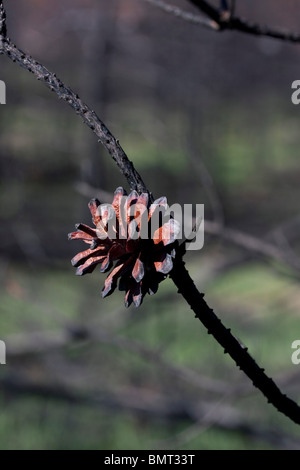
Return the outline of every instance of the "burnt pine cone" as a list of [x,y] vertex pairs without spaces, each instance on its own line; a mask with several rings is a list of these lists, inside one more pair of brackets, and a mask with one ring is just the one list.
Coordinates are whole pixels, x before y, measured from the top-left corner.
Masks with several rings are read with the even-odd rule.
[[135,190],[128,195],[123,188],[119,187],[115,192],[112,205],[101,205],[97,199],[91,199],[89,206],[96,229],[83,224],[77,224],[75,232],[69,234],[69,240],[81,240],[90,245],[88,249],[77,254],[71,261],[73,266],[77,267],[76,274],[81,275],[92,272],[99,263],[101,272],[107,272],[113,267],[106,279],[102,292],[102,298],[113,293],[119,279],[119,290],[125,291],[125,306],[129,307],[133,301],[137,308],[141,303],[146,293],[153,294],[157,292],[158,284],[171,272],[178,245],[177,237],[180,232],[180,223],[165,213],[168,208],[166,197],[162,197],[149,204],[149,194],[143,192],[140,196]]

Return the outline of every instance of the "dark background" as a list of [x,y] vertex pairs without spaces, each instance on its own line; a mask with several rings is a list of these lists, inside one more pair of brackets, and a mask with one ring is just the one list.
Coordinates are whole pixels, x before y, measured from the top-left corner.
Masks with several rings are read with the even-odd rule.
[[[0,448],[5,449],[160,449],[217,449],[300,448],[299,429],[271,408],[200,325],[168,279],[153,298],[146,297],[141,308],[124,309],[122,292],[102,301],[100,296],[105,276],[98,272],[78,279],[69,261],[83,246],[67,241],[67,235],[78,221],[91,223],[87,203],[92,196],[111,194],[118,185],[127,188],[124,178],[92,133],[68,107],[26,71],[1,56],[0,77],[7,85],[7,104],[0,107],[0,338],[7,343],[7,365],[0,367]],[[204,249],[186,254],[187,265],[200,290],[228,327],[247,344],[252,355],[293,399],[299,400],[299,366],[291,364],[292,342],[300,338],[299,249],[300,217],[299,125],[300,108],[291,103],[291,83],[300,78],[299,45],[235,32],[216,33],[180,20],[141,0],[11,0],[6,3],[9,35],[18,46],[52,70],[96,111],[117,138],[155,196],[167,196],[169,203],[204,203],[207,226]],[[236,14],[262,24],[298,32],[300,7],[296,0],[238,1]],[[198,13],[186,0],[171,2],[191,12]],[[271,257],[262,242],[264,238],[277,252]]]

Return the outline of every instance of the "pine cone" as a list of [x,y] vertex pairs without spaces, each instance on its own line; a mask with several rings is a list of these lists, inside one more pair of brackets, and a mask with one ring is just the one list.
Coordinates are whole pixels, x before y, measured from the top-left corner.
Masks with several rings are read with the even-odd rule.
[[102,292],[102,298],[112,294],[116,287],[119,279],[119,290],[125,291],[125,306],[129,307],[133,301],[137,308],[141,303],[146,293],[153,294],[157,292],[158,285],[172,269],[178,243],[177,238],[180,232],[180,223],[165,213],[168,208],[166,197],[162,197],[149,204],[149,197],[147,193],[139,194],[133,190],[128,196],[123,187],[118,187],[115,193],[112,205],[101,205],[97,199],[91,199],[89,206],[96,229],[83,224],[76,224],[77,231],[69,234],[69,240],[81,240],[90,245],[90,248],[77,254],[71,261],[73,266],[77,267],[76,274],[81,275],[92,272],[99,263],[101,272],[107,272],[113,267],[106,279]]

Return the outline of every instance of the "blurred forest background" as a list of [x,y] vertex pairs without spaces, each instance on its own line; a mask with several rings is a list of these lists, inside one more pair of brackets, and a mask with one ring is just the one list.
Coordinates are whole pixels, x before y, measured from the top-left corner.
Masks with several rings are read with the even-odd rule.
[[[0,78],[7,84],[7,104],[0,107],[0,240],[0,338],[7,343],[7,366],[0,366],[0,449],[300,449],[300,430],[268,405],[192,314],[170,280],[163,282],[154,298],[147,296],[139,309],[123,307],[123,292],[102,301],[100,292],[106,277],[98,272],[77,278],[69,261],[83,246],[66,238],[77,222],[91,223],[87,204],[90,198],[99,194],[103,202],[119,185],[126,187],[124,179],[94,135],[69,108],[24,70],[0,56]],[[248,346],[251,354],[293,399],[300,401],[300,366],[291,364],[292,342],[300,337],[300,196],[299,135],[300,108],[291,104],[291,83],[300,78],[300,46],[234,32],[218,34],[175,18],[140,0],[7,0],[8,34],[16,44],[53,71],[97,112],[120,142],[156,198],[165,195],[170,203],[205,203],[206,226],[204,249],[186,254],[187,266],[199,288],[225,324]],[[299,2],[292,0],[238,1],[237,14],[250,20],[299,32]],[[186,0],[171,0],[174,5],[198,13]]]

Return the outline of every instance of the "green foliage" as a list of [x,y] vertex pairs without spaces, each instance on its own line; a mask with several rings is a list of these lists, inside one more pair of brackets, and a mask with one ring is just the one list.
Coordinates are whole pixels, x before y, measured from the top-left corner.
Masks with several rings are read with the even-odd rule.
[[[95,331],[113,331],[118,326],[114,334],[139,342],[155,351],[161,350],[165,360],[177,366],[185,366],[209,377],[238,386],[241,380],[248,384],[232,366],[232,362],[192,315],[169,281],[162,283],[156,296],[146,299],[140,309],[120,310],[121,294],[104,300],[100,300],[100,288],[104,279],[101,274],[79,278],[74,277],[71,269],[25,269],[19,264],[10,264],[6,282],[1,285],[0,295],[3,314],[0,318],[0,331],[3,339],[14,333],[37,331],[55,331],[80,321],[88,324],[96,321]],[[193,424],[187,421],[174,423],[161,419],[142,418],[129,411],[119,411],[101,406],[76,405],[43,397],[29,397],[18,395],[9,402],[3,393],[0,402],[0,440],[2,449],[151,449],[163,443],[170,449],[174,439]],[[276,376],[283,371],[296,371],[291,362],[291,342],[297,337],[299,295],[296,283],[288,281],[264,266],[257,263],[247,267],[237,268],[208,285],[206,297],[212,306],[223,312],[223,319],[250,348],[252,355],[266,367],[267,372]],[[71,391],[79,388],[87,394],[96,389],[98,394],[115,393],[132,386],[139,389],[142,398],[146,390],[164,394],[170,385],[173,390],[173,398],[206,401],[212,396],[169,375],[159,362],[148,360],[136,353],[110,344],[92,342],[69,346],[62,350],[44,355],[46,363],[67,364],[70,371],[66,384]],[[229,432],[211,425],[199,428],[180,448],[187,449],[265,449],[273,446],[263,439],[254,439],[235,432]],[[254,392],[235,401],[236,407],[254,427],[285,427],[287,433],[295,435],[295,427],[281,417]],[[44,377],[43,355],[29,366],[26,362],[17,365],[20,372],[34,373],[44,385],[56,383],[51,377]],[[8,364],[0,368],[1,377],[14,373],[16,365],[8,356]],[[195,258],[192,269],[195,275],[199,265]],[[74,381],[74,370],[79,379]],[[232,401],[229,395],[226,401]]]

